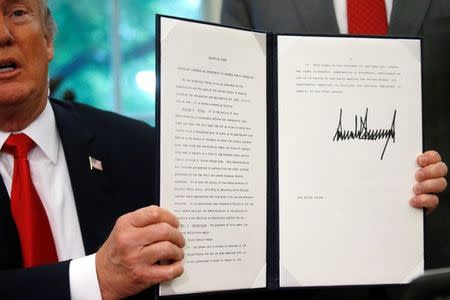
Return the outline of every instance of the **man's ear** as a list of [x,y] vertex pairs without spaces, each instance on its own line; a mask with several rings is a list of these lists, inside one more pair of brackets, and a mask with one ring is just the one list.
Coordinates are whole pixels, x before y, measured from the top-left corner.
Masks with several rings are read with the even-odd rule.
[[45,39],[46,39],[47,47],[47,54],[48,62],[49,62],[53,59],[54,55],[54,43],[53,38],[51,38],[48,36],[46,36]]

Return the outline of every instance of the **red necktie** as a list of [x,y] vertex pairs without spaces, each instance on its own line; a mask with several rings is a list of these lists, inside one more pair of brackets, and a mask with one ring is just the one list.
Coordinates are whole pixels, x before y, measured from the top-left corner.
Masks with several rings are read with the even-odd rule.
[[387,33],[388,27],[386,8],[385,0],[347,0],[348,33],[352,34],[383,35]]
[[47,215],[40,199],[32,182],[28,160],[27,158],[29,151],[35,147],[35,143],[25,134],[17,134],[9,136],[3,147],[3,151],[14,155],[14,167],[11,194],[11,211],[17,227],[20,238],[24,267],[30,267],[53,263],[58,261],[56,250]]

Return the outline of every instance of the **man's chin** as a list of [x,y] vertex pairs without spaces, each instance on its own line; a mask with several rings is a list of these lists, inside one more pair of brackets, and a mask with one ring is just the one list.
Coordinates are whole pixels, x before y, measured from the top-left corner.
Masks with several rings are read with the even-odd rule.
[[20,88],[19,86],[14,88],[6,88],[2,85],[0,85],[0,107],[23,106],[27,101],[31,101],[32,97],[32,93],[28,90],[24,88]]
[[23,106],[26,102],[26,97],[9,97],[7,98],[2,95],[1,97],[0,95],[0,111],[4,109],[12,109],[15,107],[19,108]]
[[25,128],[38,117],[45,107],[47,99],[46,94],[41,97],[36,97],[36,94],[34,94],[29,91],[24,90],[20,92],[14,92],[4,93],[0,88],[0,131],[9,132],[18,131]]

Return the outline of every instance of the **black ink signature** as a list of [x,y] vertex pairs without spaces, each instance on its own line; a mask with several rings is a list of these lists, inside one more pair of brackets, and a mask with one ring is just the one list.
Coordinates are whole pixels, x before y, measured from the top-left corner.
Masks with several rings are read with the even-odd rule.
[[391,138],[395,144],[395,123],[397,110],[394,111],[391,127],[390,129],[368,129],[368,115],[369,111],[367,107],[364,117],[359,117],[359,121],[357,115],[355,115],[355,126],[353,131],[349,130],[343,130],[342,125],[342,109],[340,109],[340,113],[339,122],[333,140],[335,142],[347,140],[356,140],[354,139],[363,140],[380,140],[387,139],[383,149],[380,160],[382,160],[384,156],[386,149]]

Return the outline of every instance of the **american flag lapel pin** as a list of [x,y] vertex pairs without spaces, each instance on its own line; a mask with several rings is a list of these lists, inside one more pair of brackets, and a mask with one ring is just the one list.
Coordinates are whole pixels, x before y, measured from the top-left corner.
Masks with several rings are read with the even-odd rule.
[[102,166],[102,162],[101,161],[94,158],[90,156],[89,157],[90,169],[92,170],[96,169],[95,170],[101,171],[103,170]]

